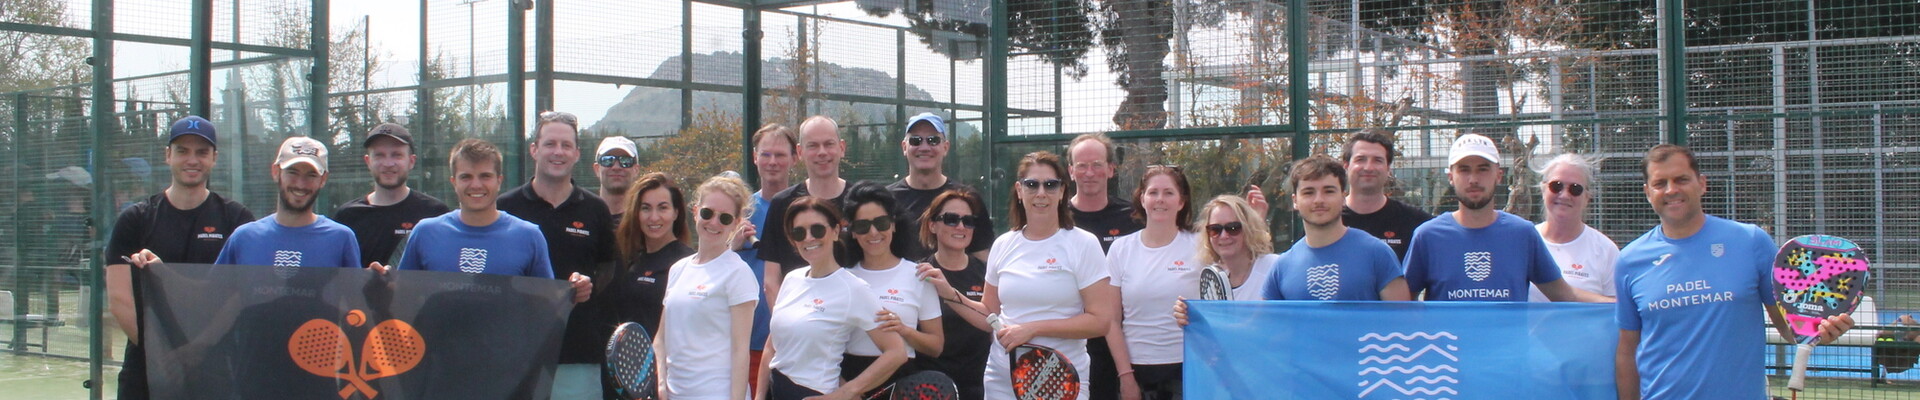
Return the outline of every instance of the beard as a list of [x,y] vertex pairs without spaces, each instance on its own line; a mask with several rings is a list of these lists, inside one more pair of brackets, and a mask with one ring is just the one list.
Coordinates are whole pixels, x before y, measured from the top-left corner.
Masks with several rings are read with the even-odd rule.
[[392,190],[402,188],[406,186],[409,178],[403,174],[398,177],[393,183],[389,183],[377,177],[375,179],[376,185],[383,189]]
[[609,185],[601,188],[609,194],[614,195],[625,195],[629,187],[623,186],[613,186]]
[[1478,201],[1475,201],[1463,195],[1455,195],[1456,199],[1462,207],[1471,210],[1481,210],[1489,207],[1492,202],[1493,198],[1491,195],[1486,198]]
[[306,213],[311,211],[314,205],[315,199],[310,199],[303,204],[295,204],[289,199],[293,197],[289,192],[282,190],[279,196],[279,205],[282,210],[299,213]]

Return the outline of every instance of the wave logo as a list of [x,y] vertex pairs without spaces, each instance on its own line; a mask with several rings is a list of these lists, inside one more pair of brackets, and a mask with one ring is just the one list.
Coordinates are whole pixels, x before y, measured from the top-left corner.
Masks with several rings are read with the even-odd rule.
[[1476,282],[1482,281],[1489,277],[1493,266],[1491,252],[1465,252],[1463,261],[1465,271],[1468,277]]
[[484,271],[487,263],[488,254],[488,250],[484,249],[468,248],[461,248],[459,253],[458,264],[458,269],[463,272],[476,274]]
[[1449,332],[1393,332],[1385,334],[1369,333],[1359,338],[1360,347],[1358,353],[1367,355],[1358,362],[1360,393],[1355,397],[1363,399],[1378,394],[1386,398],[1399,398],[1403,396],[1420,396],[1442,400],[1461,395],[1451,386],[1460,383],[1454,375],[1458,374],[1457,337]]
[[1332,300],[1339,292],[1340,280],[1338,264],[1328,264],[1309,268],[1307,272],[1307,290],[1312,297],[1318,300]]
[[275,275],[282,279],[289,279],[298,273],[298,269],[303,262],[303,253],[299,251],[283,250],[275,250],[273,258],[273,267]]

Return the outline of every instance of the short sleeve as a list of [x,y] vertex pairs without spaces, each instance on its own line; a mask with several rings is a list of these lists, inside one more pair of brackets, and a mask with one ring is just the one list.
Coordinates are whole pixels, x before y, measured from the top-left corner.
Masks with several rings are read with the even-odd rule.
[[529,256],[532,261],[525,276],[553,279],[555,278],[550,258],[548,255],[548,245],[543,235],[536,229],[530,229],[529,240],[532,245]]
[[[992,212],[990,207],[982,207],[976,217],[977,221],[981,221],[986,223],[975,227],[973,235],[972,242],[967,248],[967,252],[971,253],[990,249],[995,242],[994,228],[991,222]],[[968,191],[978,196],[979,192],[973,191],[969,187]]]
[[1530,282],[1537,284],[1554,282],[1562,279],[1561,272],[1557,263],[1544,241],[1537,233],[1529,229],[1526,237],[1532,248],[1532,252],[1530,264]]
[[[760,292],[760,286],[745,265],[740,265],[738,271],[728,274],[726,280],[723,284],[728,290],[728,305],[736,305],[759,300]],[[668,277],[675,276],[671,272]]]
[[244,230],[239,229],[235,229],[232,235],[223,243],[222,248],[214,262],[215,265],[230,265],[235,264],[238,252],[241,250],[237,248],[249,240],[244,237],[246,234]]
[[[870,331],[878,328],[879,324],[874,317],[882,308],[876,296],[866,295],[852,295],[846,296],[849,300],[849,305],[847,318],[862,332]],[[871,293],[871,287],[864,284],[854,284],[847,287],[855,293]]]
[[786,236],[787,227],[784,220],[785,208],[791,204],[791,188],[780,192],[771,200],[767,212],[766,225],[757,230],[771,233],[770,238],[759,242],[759,249],[757,257],[765,261],[781,263],[783,272],[789,271],[805,262],[791,262],[794,258],[799,258]]
[[346,268],[363,268],[367,266],[363,265],[358,265],[361,253],[356,236],[351,230],[341,227],[339,230],[343,232],[339,236],[343,242],[342,246],[341,259],[339,265]]
[[1080,265],[1076,265],[1074,272],[1076,276],[1078,289],[1085,289],[1094,284],[1111,277],[1106,257],[1099,244],[1099,240],[1089,233],[1082,230],[1075,229],[1073,233],[1081,236],[1088,240],[1076,240],[1071,244],[1077,248],[1071,250],[1079,253],[1077,259],[1081,260]]
[[401,256],[397,266],[390,266],[402,270],[421,270],[425,268],[421,259],[422,255],[419,249],[423,247],[425,243],[433,239],[434,232],[431,224],[423,223],[418,225],[409,235],[401,251]]
[[1613,276],[1614,282],[1629,289],[1620,292],[1616,299],[1616,321],[1620,330],[1637,331],[1641,330],[1641,321],[1637,311],[1637,303],[1630,290],[1633,278],[1626,273],[1627,269],[1622,263],[1616,262]]
[[1609,267],[1609,271],[1602,276],[1603,282],[1601,281],[1602,295],[1613,297],[1617,297],[1619,292],[1617,285],[1616,277],[1613,272],[1617,270],[1617,264],[1620,254],[1619,248],[1610,240],[1601,235],[1594,243],[1595,246],[1603,246],[1596,250],[1601,252],[1601,260],[1600,264]]
[[1762,305],[1776,305],[1777,299],[1772,272],[1773,263],[1777,252],[1775,244],[1769,234],[1759,228],[1748,225],[1744,225],[1752,234],[1751,244],[1753,255],[1754,268],[1758,277],[1756,288]]
[[1284,294],[1281,290],[1281,281],[1285,273],[1282,264],[1286,258],[1284,255],[1275,260],[1271,270],[1263,286],[1262,293],[1262,298],[1266,300],[1285,300]]
[[1371,261],[1377,281],[1374,288],[1376,293],[1387,288],[1392,281],[1405,276],[1403,268],[1396,259],[1395,255],[1390,247],[1376,240],[1367,244],[1371,250]]
[[995,286],[999,286],[999,277],[1004,265],[1012,255],[1004,248],[1008,246],[1009,240],[1006,235],[1001,235],[995,241],[986,263],[986,271],[983,279],[986,284]]
[[1428,278],[1426,256],[1426,250],[1427,244],[1423,238],[1425,230],[1416,228],[1408,245],[1406,254],[1402,264],[1402,268],[1409,290],[1417,299],[1420,293],[1428,288]]
[[[1124,266],[1124,260],[1128,257],[1132,247],[1123,245],[1116,248],[1110,248],[1108,252],[1102,257],[1109,275],[1109,284],[1117,288],[1126,286],[1126,274],[1127,270]],[[1081,287],[1085,287],[1084,283]]]
[[937,289],[931,281],[920,281],[921,289],[921,293],[918,300],[920,306],[919,317],[922,321],[940,318],[942,315],[941,301],[937,293]]
[[139,252],[141,248],[142,235],[149,230],[145,227],[149,209],[147,203],[143,201],[121,211],[112,230],[112,235],[108,241],[103,259],[107,265],[122,264],[128,263],[122,258]]

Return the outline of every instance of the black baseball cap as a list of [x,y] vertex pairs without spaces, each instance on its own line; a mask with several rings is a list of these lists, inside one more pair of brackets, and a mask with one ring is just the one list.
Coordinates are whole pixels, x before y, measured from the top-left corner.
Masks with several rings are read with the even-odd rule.
[[167,143],[170,145],[179,138],[183,136],[192,135],[201,137],[217,148],[217,134],[214,125],[209,121],[199,116],[190,115],[175,121],[170,125]]
[[410,132],[403,125],[389,122],[378,125],[369,131],[366,139],[362,143],[363,147],[370,145],[373,139],[383,136],[389,137],[399,141],[404,144],[408,145],[411,150],[412,144]]

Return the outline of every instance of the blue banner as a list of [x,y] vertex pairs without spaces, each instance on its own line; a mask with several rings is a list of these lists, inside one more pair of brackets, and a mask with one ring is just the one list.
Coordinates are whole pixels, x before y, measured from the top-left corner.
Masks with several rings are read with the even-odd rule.
[[1184,389],[1189,399],[1615,399],[1614,359],[1619,335],[1611,304],[1415,302],[1336,302],[1280,301],[1256,302],[1191,301],[1192,322],[1185,330]]

